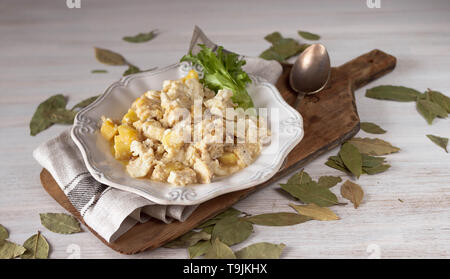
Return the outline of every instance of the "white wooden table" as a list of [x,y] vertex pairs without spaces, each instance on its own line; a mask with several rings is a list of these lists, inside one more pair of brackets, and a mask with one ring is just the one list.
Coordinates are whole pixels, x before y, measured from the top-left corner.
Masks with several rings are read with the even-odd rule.
[[[121,255],[111,250],[88,232],[68,236],[52,233],[41,226],[38,213],[64,211],[41,187],[39,179],[41,168],[32,158],[32,151],[42,142],[55,136],[68,127],[54,126],[34,137],[29,135],[29,121],[38,104],[49,96],[60,93],[70,96],[69,106],[87,97],[99,94],[110,84],[119,78],[125,68],[104,66],[94,59],[93,46],[116,50],[141,68],[160,67],[177,61],[187,49],[193,27],[196,23],[215,41],[236,52],[256,56],[270,45],[262,37],[273,31],[280,31],[283,35],[296,38],[296,31],[300,29],[318,33],[329,50],[333,65],[338,65],[377,47],[399,58],[394,72],[368,85],[392,84],[409,86],[422,91],[428,87],[450,94],[449,76],[450,72],[450,1],[381,1],[381,8],[368,9],[365,0],[341,1],[258,1],[258,5],[247,1],[93,1],[81,0],[81,8],[68,9],[65,0],[41,1],[10,0],[0,2],[0,159],[0,223],[9,229],[12,240],[20,243],[40,229],[51,243],[53,259],[70,257],[72,247],[79,247],[81,258],[186,258],[186,249],[173,250],[162,248],[132,256]],[[356,92],[357,104],[362,121],[374,121],[389,132],[379,137],[401,148],[401,152],[387,157],[392,169],[378,175],[361,177],[358,182],[366,193],[361,207],[356,210],[350,205],[332,208],[342,220],[330,222],[313,221],[293,227],[255,227],[255,234],[235,249],[255,242],[266,241],[287,244],[283,258],[337,258],[450,257],[450,155],[429,141],[424,135],[433,134],[450,137],[450,121],[439,119],[431,126],[417,113],[414,104],[379,101],[364,97],[364,88]],[[291,201],[278,191],[278,182],[237,203],[236,208],[252,214],[267,212],[291,211],[287,204]],[[338,175],[342,174],[324,165],[327,157],[337,153],[335,149],[305,167],[314,178],[324,175]],[[158,28],[161,34],[150,43],[132,44],[121,40],[122,36],[135,34]],[[109,74],[90,74],[92,69],[107,69]],[[338,193],[339,186],[332,190]]]

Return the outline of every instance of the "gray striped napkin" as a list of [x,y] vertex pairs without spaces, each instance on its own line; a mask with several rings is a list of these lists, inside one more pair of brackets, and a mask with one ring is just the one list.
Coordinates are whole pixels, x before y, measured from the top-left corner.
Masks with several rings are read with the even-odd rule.
[[[197,206],[161,205],[155,203],[133,193],[116,189],[100,183],[93,178],[86,168],[80,152],[70,137],[70,129],[55,138],[44,143],[34,150],[33,155],[40,165],[49,171],[75,208],[79,211],[87,225],[94,230],[108,242],[112,242],[139,222],[144,222],[152,217],[168,223],[174,220],[183,221],[187,219]],[[248,61],[243,70],[249,73],[259,76],[274,84],[282,72],[282,67],[278,62],[249,57],[243,57]],[[209,47],[216,48],[216,45],[209,40],[198,27],[195,27],[190,49],[194,51],[198,43],[204,43]]]

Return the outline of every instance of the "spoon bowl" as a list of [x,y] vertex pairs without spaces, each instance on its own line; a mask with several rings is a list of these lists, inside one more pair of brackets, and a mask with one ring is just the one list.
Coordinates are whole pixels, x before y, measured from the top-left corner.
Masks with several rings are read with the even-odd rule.
[[307,95],[314,94],[322,90],[328,82],[331,70],[330,59],[326,47],[321,44],[313,44],[304,50],[294,63],[289,76],[289,83],[293,90],[299,93],[299,97],[305,94]]

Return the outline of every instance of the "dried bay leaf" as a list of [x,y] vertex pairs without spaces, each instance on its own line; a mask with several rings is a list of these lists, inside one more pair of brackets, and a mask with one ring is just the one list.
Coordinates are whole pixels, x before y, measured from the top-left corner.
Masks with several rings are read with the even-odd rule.
[[211,247],[211,241],[207,240],[209,241],[200,241],[195,244],[196,245],[191,246],[188,248],[189,256],[191,259],[194,258],[199,257],[205,254]]
[[418,99],[416,103],[416,107],[419,113],[425,118],[427,122],[431,125],[433,121],[436,117],[445,118],[449,115],[448,114],[447,112],[444,108],[437,104],[431,101],[424,99]]
[[273,44],[276,43],[283,38],[281,34],[278,32],[272,32],[274,33],[269,34],[264,37],[265,40]]
[[307,216],[315,220],[323,221],[327,221],[338,220],[340,219],[334,212],[329,209],[325,207],[320,207],[313,203],[312,203],[305,205],[300,205],[290,204],[288,205],[295,209],[298,213],[302,215]]
[[347,142],[342,145],[340,152],[339,150],[339,156],[342,160],[346,168],[354,175],[359,178],[359,177],[362,173],[362,158],[361,154],[357,148],[352,144],[348,142]]
[[403,102],[411,102],[415,101],[421,94],[420,92],[414,89],[401,86],[382,85],[367,90],[365,96],[371,98],[383,100],[389,100]]
[[236,259],[236,257],[234,253],[229,246],[219,240],[219,238],[215,238],[212,242],[211,246],[207,252],[206,251],[205,258],[208,259]]
[[29,238],[24,242],[23,247],[25,247],[27,251],[21,255],[21,258],[26,259],[44,259],[48,258],[48,256],[50,248],[48,243],[46,239],[42,236],[40,232],[38,230],[38,233],[34,235]]
[[95,69],[97,70],[92,70],[91,73],[108,73],[108,71],[103,69]]
[[287,59],[301,52],[302,48],[302,45],[297,42],[296,40],[289,38],[284,38],[279,40],[274,44],[267,50],[262,53],[261,53],[260,57],[267,60],[276,60],[280,62],[282,62]]
[[236,217],[242,214],[242,212],[232,207],[228,208],[228,209],[207,221],[198,226],[197,229],[204,228],[208,227],[215,224],[220,220],[226,217],[231,217],[236,216]]
[[130,64],[128,68],[123,74],[123,76],[126,76],[132,74],[140,73],[150,71],[157,69],[157,67],[154,67],[146,70],[142,70],[136,66]]
[[341,177],[337,176],[323,176],[319,178],[318,182],[319,186],[326,187],[326,188],[330,188],[334,186],[342,181]]
[[86,107],[95,101],[100,95],[98,95],[96,96],[90,97],[84,100],[83,100],[75,105],[74,106],[71,110],[80,109]]
[[347,180],[341,187],[341,195],[345,198],[349,200],[354,204],[354,209],[358,208],[362,200],[364,195],[364,191],[363,190],[359,185]]
[[268,213],[247,217],[245,217],[245,220],[252,223],[256,225],[269,226],[289,226],[299,224],[311,220],[311,218],[297,214],[288,212],[281,212],[277,213]]
[[385,161],[385,157],[377,157],[365,154],[362,154],[362,167],[365,168],[369,168],[376,167],[384,163]]
[[30,135],[34,136],[54,124],[51,119],[51,114],[60,109],[65,109],[67,102],[66,98],[61,94],[57,94],[47,99],[38,106],[31,120],[30,125]]
[[427,135],[426,135],[430,140],[442,148],[448,153],[447,147],[449,139],[447,138],[437,136],[429,134]]
[[340,157],[338,156],[330,156],[325,164],[326,165],[332,168],[339,170],[348,174],[350,174],[350,172],[344,165]]
[[245,240],[250,236],[253,231],[253,225],[249,222],[242,218],[239,218],[235,216],[229,216],[231,217],[226,217],[218,221],[215,226],[212,232],[212,238],[220,238],[221,241],[227,245],[231,246],[235,244],[239,243]]
[[450,112],[450,98],[447,96],[441,93],[442,92],[435,91],[428,89],[428,90],[426,93],[429,98],[433,103],[437,104],[447,111],[449,114]]
[[74,120],[75,117],[77,112],[76,111],[68,110],[65,108],[58,108],[50,113],[49,116],[49,120],[54,124],[63,124],[68,125],[73,124]]
[[118,66],[122,65],[126,65],[128,64],[124,57],[121,55],[117,53],[110,50],[95,47],[95,56],[98,61],[104,64],[109,65]]
[[320,36],[316,34],[305,31],[303,31],[299,30],[298,32],[299,36],[300,36],[305,39],[308,40],[319,40],[320,38]]
[[278,51],[272,48],[270,48],[261,53],[259,57],[264,59],[267,60],[275,60],[279,62],[283,62],[285,59],[284,57],[277,52]]
[[138,73],[142,71],[137,67],[133,65],[129,65],[128,69],[123,73],[123,76],[127,76],[128,75]]
[[26,249],[25,247],[16,244],[7,240],[2,240],[4,241],[0,241],[0,259],[12,259],[17,257],[20,256],[25,253]]
[[214,225],[210,225],[210,226],[205,227],[200,231],[205,232],[206,232],[206,233],[211,235],[214,228]]
[[7,229],[3,226],[0,223],[0,243],[4,240],[8,238],[9,237],[9,233]]
[[77,219],[70,215],[63,213],[41,213],[40,216],[41,224],[48,229],[53,232],[63,234],[68,234],[77,233],[82,231],[79,223]]
[[191,231],[163,246],[166,248],[185,248],[190,247],[202,240],[210,240],[212,236],[208,233],[204,231],[197,232],[195,231]]
[[359,151],[359,152],[363,154],[374,155],[376,156],[389,154],[397,152],[401,149],[400,148],[393,146],[389,143],[383,140],[376,138],[361,138],[355,137],[348,141],[350,143],[356,147]]
[[157,30],[153,30],[147,33],[140,33],[134,36],[126,36],[122,38],[125,41],[133,43],[140,43],[149,41],[155,38],[157,34],[156,31]]
[[283,190],[287,191],[288,193],[297,198],[304,203],[314,203],[320,206],[330,206],[335,205],[339,203],[335,194],[332,193],[328,188],[318,185],[318,183],[314,181],[302,184],[280,184]]
[[266,242],[259,242],[261,243],[256,243],[248,246],[236,252],[235,254],[237,259],[279,259],[283,250],[287,246],[283,243],[279,244],[274,244]]
[[290,38],[283,38],[279,32],[274,32],[264,37],[266,40],[272,43],[271,47],[260,54],[260,57],[267,60],[276,60],[282,62],[287,59],[299,53],[305,49],[305,47],[294,39]]
[[382,164],[377,166],[371,167],[363,167],[363,172],[367,174],[372,175],[380,173],[385,171],[391,167],[389,164]]
[[368,133],[377,134],[382,134],[386,133],[386,130],[382,129],[381,127],[374,123],[368,122],[361,122],[360,125],[361,129],[366,132]]
[[303,170],[301,170],[301,171],[293,175],[288,179],[287,184],[300,184],[307,183],[312,181],[312,179],[308,173]]

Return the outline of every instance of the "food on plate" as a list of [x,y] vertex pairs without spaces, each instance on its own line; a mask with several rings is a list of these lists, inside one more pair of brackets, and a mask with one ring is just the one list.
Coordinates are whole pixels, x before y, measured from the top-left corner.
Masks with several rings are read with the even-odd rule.
[[[161,182],[168,182],[175,185],[184,185],[200,183],[210,183],[214,177],[225,176],[236,172],[252,163],[260,154],[263,144],[268,142],[270,131],[263,119],[255,115],[243,114],[232,101],[233,92],[228,89],[219,89],[217,94],[200,83],[197,73],[192,69],[187,76],[178,80],[167,80],[163,82],[162,91],[150,90],[133,102],[130,108],[119,122],[103,116],[100,131],[103,137],[111,143],[113,154],[117,160],[125,161],[127,173],[131,176],[137,178],[147,178]],[[195,111],[199,112],[197,116]]]

